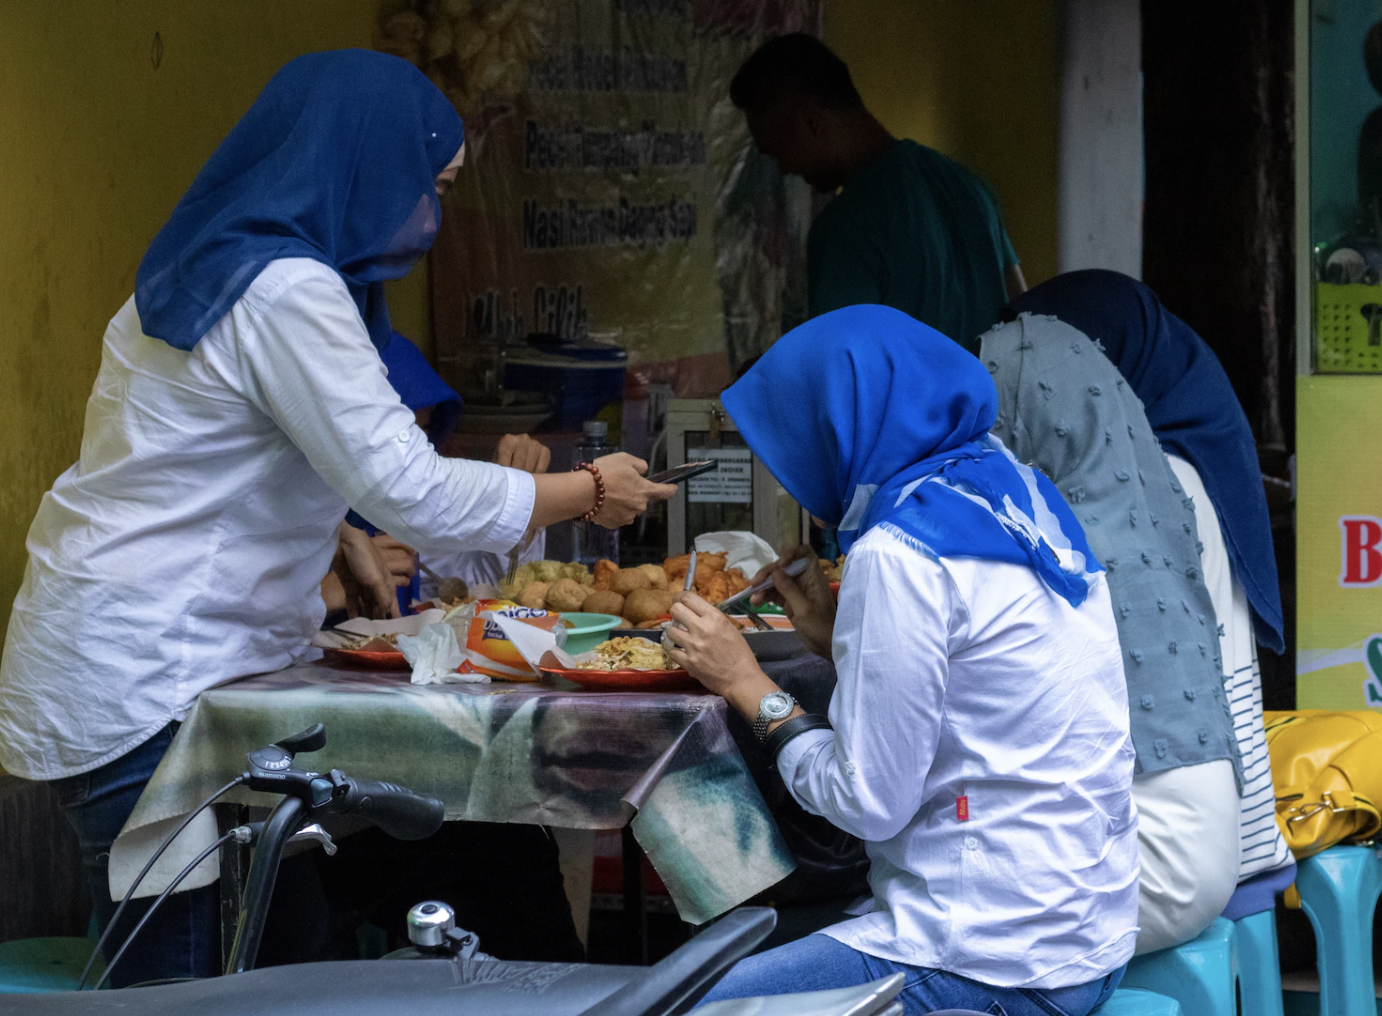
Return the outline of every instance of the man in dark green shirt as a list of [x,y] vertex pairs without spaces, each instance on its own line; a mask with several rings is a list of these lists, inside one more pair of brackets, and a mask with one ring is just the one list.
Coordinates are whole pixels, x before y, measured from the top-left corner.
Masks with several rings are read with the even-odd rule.
[[1003,305],[1026,289],[1015,251],[1005,231],[994,194],[981,179],[951,159],[914,141],[895,139],[865,107],[844,63],[817,38],[798,32],[768,41],[747,59],[731,83],[731,99],[745,114],[757,147],[766,155],[776,158],[782,173],[800,175],[819,192],[838,192],[812,224],[808,241],[808,303],[812,317],[852,303],[879,303],[902,310],[974,351],[980,334],[997,322]]

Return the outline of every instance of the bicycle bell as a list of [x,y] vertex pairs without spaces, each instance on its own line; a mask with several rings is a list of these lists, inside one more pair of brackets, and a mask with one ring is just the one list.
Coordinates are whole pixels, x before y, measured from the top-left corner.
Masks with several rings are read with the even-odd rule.
[[409,939],[418,949],[443,949],[447,944],[446,932],[455,927],[454,910],[445,903],[437,901],[427,901],[416,905],[410,909],[407,918],[407,931]]

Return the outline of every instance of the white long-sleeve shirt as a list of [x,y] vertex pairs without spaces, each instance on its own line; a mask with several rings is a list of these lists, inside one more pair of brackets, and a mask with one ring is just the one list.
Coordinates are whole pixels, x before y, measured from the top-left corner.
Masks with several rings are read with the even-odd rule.
[[996,986],[1060,987],[1086,983],[1122,965],[1133,954],[1138,907],[1136,815],[1131,793],[1134,760],[1119,642],[1106,585],[1100,573],[1078,610],[1048,589],[1028,567],[986,560],[930,557],[879,526],[850,549],[842,583],[832,648],[839,681],[829,709],[834,730],[811,731],[787,742],[777,762],[786,785],[804,808],[866,841],[871,861],[872,912],[824,932],[861,952],[904,963],[941,969]]
[[236,677],[288,667],[304,653],[326,610],[316,591],[335,551],[337,528],[349,506],[422,552],[445,553],[468,549],[505,552],[523,536],[533,506],[534,484],[530,475],[490,464],[438,457],[393,390],[352,299],[337,272],[309,258],[273,261],[190,353],[143,335],[133,298],[112,319],[105,335],[101,367],[87,409],[80,459],[45,494],[28,536],[29,564],[11,616],[0,671],[0,766],[22,778],[51,779],[89,771],[128,752],[170,721],[183,718],[200,692]]

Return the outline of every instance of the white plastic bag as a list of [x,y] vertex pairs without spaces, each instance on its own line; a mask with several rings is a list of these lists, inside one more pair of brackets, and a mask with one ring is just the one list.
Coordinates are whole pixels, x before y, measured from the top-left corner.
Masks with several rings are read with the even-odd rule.
[[742,531],[722,531],[702,534],[695,539],[694,545],[696,552],[723,553],[727,555],[725,569],[739,567],[747,578],[752,579],[757,572],[775,562],[779,556],[767,542],[752,532]]
[[488,683],[489,677],[480,674],[455,672],[464,659],[453,628],[445,623],[434,623],[424,626],[416,636],[400,635],[396,640],[399,649],[412,667],[411,683],[421,685],[444,683]]

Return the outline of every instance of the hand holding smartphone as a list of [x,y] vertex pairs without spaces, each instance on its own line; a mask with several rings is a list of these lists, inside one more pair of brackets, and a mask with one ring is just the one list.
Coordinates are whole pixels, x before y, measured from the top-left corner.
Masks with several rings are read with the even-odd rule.
[[662,484],[679,484],[690,478],[715,470],[718,465],[718,460],[702,460],[684,464],[647,477],[650,482]]

